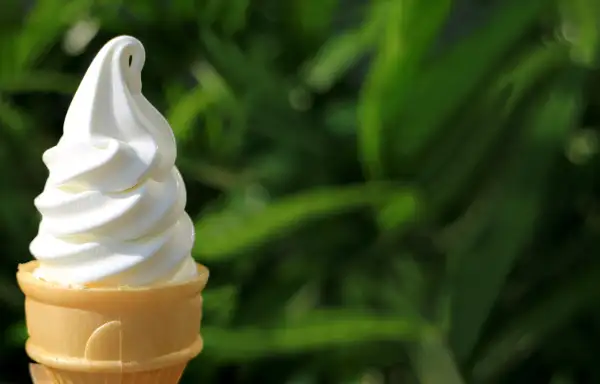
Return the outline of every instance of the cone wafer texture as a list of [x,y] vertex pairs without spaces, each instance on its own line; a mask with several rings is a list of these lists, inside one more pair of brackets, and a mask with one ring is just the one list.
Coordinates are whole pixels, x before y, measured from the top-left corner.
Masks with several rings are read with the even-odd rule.
[[30,373],[32,380],[33,384],[54,384],[55,382],[54,378],[50,374],[48,370],[43,366],[39,364],[30,364]]
[[158,370],[120,374],[75,372],[59,370],[49,370],[50,382],[40,382],[40,384],[167,384],[178,383],[185,367],[185,364]]
[[208,269],[198,264],[198,277],[188,282],[141,288],[72,288],[46,282],[33,276],[33,272],[39,263],[31,262],[19,266],[17,280],[26,297],[25,306],[27,327],[30,336],[26,345],[27,352],[33,360],[45,366],[55,382],[72,384],[117,383],[177,383],[188,361],[197,355],[202,350],[202,340],[199,332],[202,314],[202,300],[201,293],[208,279]]

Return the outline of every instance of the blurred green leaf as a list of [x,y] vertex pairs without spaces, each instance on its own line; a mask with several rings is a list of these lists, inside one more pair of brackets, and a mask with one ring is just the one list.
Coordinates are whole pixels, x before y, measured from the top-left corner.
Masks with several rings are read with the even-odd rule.
[[411,359],[418,377],[420,384],[463,384],[465,383],[455,362],[452,353],[442,340],[441,336],[434,334],[417,343],[417,346],[412,349],[411,354]]
[[549,384],[576,384],[575,378],[574,380],[571,376],[571,375],[564,373],[556,373],[552,378]]
[[322,92],[328,90],[334,83],[338,79],[364,55],[372,42],[374,38],[366,31],[361,30],[346,32],[332,38],[323,46],[314,59],[307,63],[303,71],[303,76],[307,84],[314,89]]
[[207,109],[210,105],[216,101],[215,95],[207,92],[202,87],[197,86],[177,100],[168,113],[167,118],[179,143],[183,143],[189,139],[195,125],[197,117]]
[[20,346],[24,346],[25,342],[28,337],[28,332],[26,326],[24,322],[20,322],[14,324],[5,330],[5,335],[3,339],[6,344],[11,347]]
[[291,0],[291,21],[295,28],[298,35],[302,36],[304,41],[319,41],[328,31],[331,26],[331,22],[340,0]]
[[157,21],[158,17],[161,13],[158,7],[154,4],[145,0],[129,0],[127,5],[127,9],[137,16],[142,20],[151,21]]
[[57,72],[45,71],[27,71],[26,73],[15,76],[7,77],[0,77],[0,91],[11,93],[40,92],[52,92],[71,95],[75,92],[80,80],[74,76]]
[[200,14],[201,19],[206,23],[210,25],[214,23],[218,20],[221,10],[221,6],[225,5],[228,3],[221,0],[207,0]]
[[67,2],[60,0],[39,0],[34,2],[34,7],[29,13],[24,25],[20,30],[14,41],[14,54],[11,56],[14,61],[12,68],[21,70],[27,67],[31,67],[35,63],[37,59],[59,40],[60,34],[76,21],[87,16],[93,4],[92,0],[80,0]]
[[[379,33],[386,19],[386,8],[385,4],[374,3],[374,5],[367,9],[367,15],[366,19],[359,28],[342,32],[332,37],[323,44],[317,55],[305,64],[302,70],[302,76],[307,84],[313,89],[322,92],[328,90],[339,78],[371,49],[374,48]],[[304,4],[304,1],[298,0],[298,3]]]
[[250,181],[244,174],[238,174],[229,170],[199,160],[195,161],[190,161],[183,158],[178,160],[178,165],[184,173],[192,179],[214,188],[225,191],[231,190]]
[[361,343],[377,341],[390,341],[401,342],[417,340],[430,332],[430,327],[422,323],[419,319],[363,315],[352,315],[347,313],[337,314],[334,310],[328,315],[322,314],[314,320],[307,318],[301,322],[285,324],[280,329],[263,329],[259,328],[237,329],[225,329],[210,327],[203,327],[202,331],[205,342],[205,354],[222,360],[235,361],[254,359],[274,354],[303,352],[332,347],[347,347]]
[[227,11],[224,16],[223,25],[223,29],[229,34],[233,34],[245,27],[247,14],[250,4],[250,0],[229,0]]
[[15,137],[23,137],[30,134],[30,130],[34,127],[33,121],[23,112],[11,103],[6,100],[0,100],[0,120],[8,130],[9,134]]
[[[479,30],[466,38],[434,61],[410,86],[412,92],[408,93],[406,89],[400,89],[402,84],[392,82],[381,75],[381,81],[393,85],[400,93],[392,93],[390,97],[381,101],[381,116],[368,121],[386,121],[393,126],[401,124],[403,128],[393,130],[389,142],[396,160],[400,160],[414,155],[421,150],[459,107],[469,102],[468,98],[485,77],[489,75],[506,52],[531,28],[536,24],[541,13],[550,2],[546,0],[533,0],[525,2],[518,0],[505,1]],[[410,101],[403,98],[405,94],[410,94]],[[401,120],[396,120],[399,113]],[[400,113],[395,111],[400,107]]]
[[[324,138],[313,131],[304,128],[310,123],[304,120],[304,115],[291,107],[290,100],[291,84],[280,76],[276,71],[267,69],[264,64],[251,59],[232,42],[219,39],[214,33],[204,28],[201,32],[203,42],[209,54],[209,59],[219,74],[223,77],[227,84],[246,104],[247,120],[253,123],[249,126],[255,132],[271,139],[284,146],[316,154],[321,152],[325,146]],[[287,129],[280,129],[283,125]]]
[[399,195],[393,198],[379,210],[378,217],[378,221],[383,230],[388,230],[396,229],[400,226],[408,224],[417,216],[417,210],[420,209],[414,195],[410,195]]
[[432,184],[431,191],[434,207],[439,207],[449,203],[469,186],[469,178],[476,176],[485,176],[485,162],[493,152],[494,147],[506,132],[510,119],[517,108],[542,81],[562,66],[568,65],[567,52],[563,46],[555,44],[529,47],[509,64],[509,69],[500,75],[488,89],[472,105],[465,109],[464,117],[460,118],[456,129],[450,130],[443,137],[439,144],[424,158],[419,175],[423,182]]
[[[473,377],[479,382],[485,382],[494,377],[516,361],[527,356],[532,350],[548,340],[552,333],[579,315],[587,308],[596,304],[600,298],[600,292],[597,287],[600,276],[600,267],[597,263],[590,268],[570,277],[568,281],[560,284],[553,290],[545,294],[523,313],[521,313],[506,326],[501,329],[498,335],[491,340],[476,363],[473,370]],[[564,257],[571,257],[571,254],[564,254]]]
[[548,93],[541,95],[525,121],[524,131],[504,172],[504,177],[493,187],[488,206],[477,225],[450,253],[449,257],[457,263],[458,268],[452,272],[452,305],[450,341],[453,350],[460,361],[469,358],[481,330],[514,262],[531,237],[539,216],[550,167],[562,149],[569,132],[580,112],[582,75],[569,72],[560,78]]
[[0,123],[4,130],[4,140],[9,141],[14,145],[18,145],[20,152],[27,155],[21,161],[21,171],[37,172],[38,177],[42,175],[39,168],[38,158],[43,147],[43,143],[41,135],[36,135],[33,133],[36,127],[35,122],[26,112],[18,108],[6,99],[0,98]]
[[201,11],[199,6],[201,2],[196,0],[178,0],[172,2],[168,4],[168,9],[172,14],[173,19],[180,19],[189,17],[191,15],[195,15]]
[[[391,198],[399,196],[414,196],[414,192],[410,190],[399,190],[391,186],[372,184],[350,187],[316,189],[293,196],[282,199],[267,206],[260,212],[250,215],[241,215],[234,211],[209,214],[199,219],[196,223],[196,232],[199,238],[194,249],[194,256],[203,260],[221,260],[235,253],[260,244],[271,239],[275,236],[298,226],[311,219],[321,216],[336,214],[361,207],[384,202]],[[410,204],[411,199],[406,199],[406,204]]]
[[[219,108],[230,111],[230,117],[234,120],[236,114],[241,115],[235,108],[237,105],[222,79],[211,66],[204,62],[195,65],[193,72],[199,83],[196,87],[179,95],[179,97],[172,101],[172,105],[167,115],[169,121],[178,140],[178,144],[181,146],[191,139],[192,132],[197,126],[197,119],[202,115],[207,121],[211,118],[220,119],[212,109]],[[215,131],[210,129],[215,126],[206,122],[205,128],[209,141],[209,147],[227,146],[222,143],[223,138],[223,134],[222,130]],[[233,134],[230,130],[228,139],[231,141]]]
[[202,2],[201,7],[197,12],[199,19],[205,27],[209,26],[219,30],[223,31],[225,35],[230,36],[242,30],[246,25],[249,10],[251,3],[249,0],[206,0]]
[[210,288],[202,292],[203,300],[203,309],[204,317],[209,319],[211,324],[224,324],[228,323],[236,307],[238,295],[238,289],[234,286],[229,285],[216,288]]
[[558,2],[562,20],[562,29],[563,35],[572,45],[572,55],[575,60],[585,65],[594,67],[597,66],[599,57],[600,31],[600,3],[596,0],[559,0]]
[[[399,108],[403,106],[408,87],[418,69],[424,55],[429,52],[431,42],[435,39],[447,16],[451,2],[447,0],[438,0],[427,3],[428,18],[421,18],[420,3],[410,1],[382,2],[386,16],[378,44],[378,50],[361,93],[358,112],[359,120],[359,154],[368,177],[379,178],[384,174],[382,146],[386,138],[383,130],[385,119],[390,112],[381,109],[390,106],[384,101],[393,96],[397,104],[390,108]],[[400,124],[399,130],[414,130],[413,124],[395,121]]]
[[353,137],[356,133],[357,129],[356,114],[356,104],[353,102],[339,102],[337,103],[333,103],[328,109],[326,113],[325,122],[329,130],[334,134],[343,137]]
[[[10,277],[0,276],[0,302],[2,306],[5,310],[22,310],[24,301],[23,296],[15,282]],[[15,261],[13,260],[23,261],[18,259],[18,255],[11,255],[10,260]]]

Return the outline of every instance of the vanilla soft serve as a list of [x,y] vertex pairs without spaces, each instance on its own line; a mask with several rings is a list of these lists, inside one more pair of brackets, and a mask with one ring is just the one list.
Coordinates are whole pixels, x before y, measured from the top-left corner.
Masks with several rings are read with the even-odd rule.
[[176,147],[174,136],[169,124],[141,93],[141,72],[145,59],[145,52],[141,43],[133,37],[121,36],[110,41],[102,48],[89,67],[71,103],[64,122],[64,133],[57,145],[44,153],[43,160],[50,173],[43,191],[34,201],[42,217],[38,234],[29,247],[39,264],[33,275],[39,278],[64,285],[137,286],[183,281],[193,278],[198,270],[190,254],[194,239],[193,223],[185,211],[186,197],[185,185],[175,165]]

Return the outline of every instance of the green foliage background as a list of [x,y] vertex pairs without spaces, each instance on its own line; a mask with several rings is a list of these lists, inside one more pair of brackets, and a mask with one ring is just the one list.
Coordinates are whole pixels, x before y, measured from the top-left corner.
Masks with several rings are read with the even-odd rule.
[[382,384],[387,383],[459,384],[464,383],[600,383],[600,305],[598,167],[598,54],[600,7],[598,0],[532,0],[478,1],[489,9],[476,28],[440,45],[443,28],[458,5],[451,0],[374,0],[363,3],[332,0],[130,0],[39,0],[32,2],[2,0],[0,18],[0,236],[4,249],[0,273],[1,329],[0,374],[6,382],[28,383],[27,359],[24,353],[23,300],[14,279],[17,263],[29,260],[28,246],[39,221],[31,200],[41,191],[46,175],[40,155],[60,137],[63,117],[80,78],[98,49],[116,34],[136,35],[146,46],[147,60],[143,75],[145,96],[168,118],[179,140],[179,165],[188,185],[188,210],[196,222],[197,240],[194,256],[212,270],[205,298],[204,353],[189,365],[182,383]]

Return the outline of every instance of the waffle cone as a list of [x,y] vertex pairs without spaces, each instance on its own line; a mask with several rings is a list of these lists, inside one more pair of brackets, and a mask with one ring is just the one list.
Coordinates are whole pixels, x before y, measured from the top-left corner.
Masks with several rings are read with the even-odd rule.
[[25,350],[32,359],[44,367],[33,365],[31,369],[32,378],[36,384],[49,382],[64,384],[176,384],[188,362],[202,350],[202,339],[199,334],[202,302],[201,292],[208,280],[208,269],[198,264],[198,277],[190,282],[142,288],[77,288],[60,286],[35,278],[32,273],[38,265],[35,261],[18,266],[17,280],[26,297],[25,302],[26,323],[29,335]]

